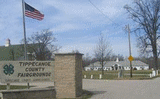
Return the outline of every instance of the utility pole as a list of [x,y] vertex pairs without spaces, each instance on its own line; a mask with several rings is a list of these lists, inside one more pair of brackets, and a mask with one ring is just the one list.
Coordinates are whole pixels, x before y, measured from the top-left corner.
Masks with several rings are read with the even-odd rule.
[[130,36],[130,30],[129,23],[127,27],[126,25],[128,33],[129,48],[129,55],[130,55],[128,59],[129,59],[130,63],[130,76],[132,79],[132,62],[133,58],[131,54],[131,49]]

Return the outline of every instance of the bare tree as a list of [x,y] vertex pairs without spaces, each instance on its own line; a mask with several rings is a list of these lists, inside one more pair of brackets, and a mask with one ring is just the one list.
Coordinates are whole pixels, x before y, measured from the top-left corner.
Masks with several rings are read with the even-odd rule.
[[11,47],[9,51],[9,55],[10,55],[12,60],[14,61],[15,59],[15,53],[13,48]]
[[104,75],[104,69],[103,68],[105,64],[104,61],[108,60],[106,59],[110,57],[108,56],[110,56],[112,51],[109,45],[109,41],[108,43],[107,41],[103,34],[101,34],[99,38],[99,40],[94,51],[95,57],[100,63],[102,67],[102,75]]
[[109,60],[111,61],[115,61],[118,57],[119,61],[124,61],[124,56],[120,54],[117,55],[113,54],[111,55]]
[[92,61],[91,56],[89,56],[89,53],[86,53],[86,55],[82,57],[82,66],[83,68],[91,64],[91,59]]
[[14,60],[12,61],[17,60],[22,60],[24,55],[24,48],[23,47],[25,46],[17,45],[10,45],[9,48],[9,53],[8,51],[9,56],[8,54],[9,60]]
[[79,50],[75,49],[77,50],[72,50],[72,53],[80,53]]
[[125,5],[124,7],[127,11],[129,13],[130,17],[138,26],[135,30],[136,35],[137,34],[139,43],[138,46],[139,47],[141,52],[144,53],[152,53],[152,54],[154,58],[155,64],[154,68],[157,69],[158,69],[158,56],[160,51],[158,49],[157,40],[159,39],[160,35],[159,29],[160,23],[160,6],[160,0],[134,0],[134,7],[129,7],[131,6]]
[[35,59],[38,60],[47,60],[51,59],[52,53],[58,50],[59,50],[60,47],[57,46],[52,43],[56,42],[56,39],[53,35],[52,31],[49,31],[47,28],[46,30],[42,30],[41,32],[34,33],[32,36],[27,39],[27,43],[30,43],[27,45],[27,49],[29,49],[28,52],[36,54],[35,55]]

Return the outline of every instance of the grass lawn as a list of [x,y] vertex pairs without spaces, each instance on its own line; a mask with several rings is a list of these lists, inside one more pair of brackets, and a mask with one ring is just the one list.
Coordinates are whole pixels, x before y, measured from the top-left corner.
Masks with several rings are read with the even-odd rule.
[[[151,72],[152,74],[152,70],[135,70],[131,72],[133,73],[132,78],[130,78],[130,71],[125,71],[123,72],[124,74],[123,78],[118,78],[118,71],[104,71],[104,75],[103,75],[102,79],[115,80],[125,80],[126,78],[126,80],[130,79],[137,80],[147,79],[151,79],[149,75]],[[99,79],[99,74],[103,74],[102,73],[101,71],[82,71],[83,75],[83,79],[85,74],[86,75],[86,79],[90,79],[91,77],[91,75],[93,75],[93,79]],[[138,75],[139,74],[141,75]]]
[[82,96],[81,97],[73,98],[62,98],[65,99],[87,99],[92,98],[90,97],[94,94],[93,93],[86,90],[83,90]]
[[92,98],[90,97],[94,94],[86,90],[83,90],[82,96],[78,98],[75,99],[85,99]]
[[[10,89],[26,89],[28,87],[26,86],[22,86],[12,85],[11,84]],[[0,85],[0,90],[6,90],[6,85]]]

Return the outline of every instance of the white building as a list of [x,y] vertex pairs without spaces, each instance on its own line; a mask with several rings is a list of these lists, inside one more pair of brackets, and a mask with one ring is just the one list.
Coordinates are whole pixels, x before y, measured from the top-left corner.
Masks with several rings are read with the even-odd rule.
[[[103,69],[106,70],[120,70],[121,69],[126,70],[130,70],[130,61],[124,60],[126,61],[120,61],[119,62],[118,57],[116,61],[110,61],[104,62],[104,66]],[[132,61],[132,68],[135,70],[148,70],[149,69],[149,65],[138,60],[136,61]],[[102,67],[100,63],[101,62],[97,62],[93,63],[83,69],[85,69],[85,71],[89,71],[92,70],[97,71],[102,69]]]

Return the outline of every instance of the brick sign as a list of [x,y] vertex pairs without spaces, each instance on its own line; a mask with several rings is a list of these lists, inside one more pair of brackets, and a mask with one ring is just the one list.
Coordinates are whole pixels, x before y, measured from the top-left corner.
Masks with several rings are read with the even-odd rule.
[[0,61],[1,81],[3,83],[14,83],[19,82],[17,83],[24,82],[38,82],[49,81],[53,81],[53,79],[54,73],[53,75],[54,62],[52,61],[2,61],[1,63]]

